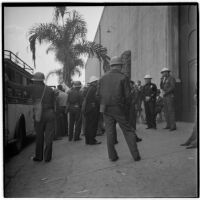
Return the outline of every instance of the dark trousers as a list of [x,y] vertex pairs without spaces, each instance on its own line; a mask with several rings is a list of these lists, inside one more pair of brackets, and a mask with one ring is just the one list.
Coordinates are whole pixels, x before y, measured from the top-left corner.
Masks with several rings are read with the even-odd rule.
[[74,140],[78,140],[80,138],[81,128],[82,119],[81,114],[81,110],[79,109],[70,109],[69,114],[69,140],[72,140],[74,137]]
[[96,141],[95,137],[96,137],[98,127],[99,115],[99,110],[95,109],[92,110],[88,113],[85,115],[85,143],[88,144],[94,144]]
[[114,159],[118,156],[116,151],[115,148],[115,144],[114,142],[116,138],[115,139],[116,122],[117,122],[122,130],[123,133],[126,141],[128,145],[130,151],[133,158],[136,159],[138,158],[139,154],[138,147],[137,149],[136,137],[134,129],[132,128],[131,127],[125,116],[125,114],[118,106],[114,107],[115,106],[106,108],[106,113],[104,113],[105,129],[106,129],[107,141],[108,155],[110,159]]
[[[53,110],[49,109],[42,112],[41,121],[39,122],[35,122],[36,140],[36,144],[35,157],[40,160],[43,160],[43,153],[44,155],[44,160],[46,161],[50,161],[52,157],[52,146],[55,129],[55,115]],[[45,149],[44,147],[45,144]]]
[[99,113],[98,127],[98,129],[97,133],[99,133],[96,135],[102,135],[103,134],[105,130],[104,126],[103,115],[102,113]]
[[129,117],[129,122],[132,128],[134,128],[134,130],[136,130],[136,126],[137,112],[135,108],[135,104],[130,106]]
[[144,103],[145,109],[146,118],[147,126],[151,128],[153,127],[154,128],[156,127],[156,123],[155,108],[155,101],[148,101],[150,102],[146,102]]
[[64,120],[64,126],[65,132],[63,136],[68,136],[68,114],[64,112],[63,114]]
[[56,113],[56,125],[55,138],[65,136],[66,132],[65,131],[65,122],[66,124],[64,116],[65,108],[66,107],[58,107]]
[[168,95],[163,98],[164,104],[164,109],[165,117],[167,125],[166,126],[171,129],[172,129],[176,128],[175,117],[175,112],[174,97],[172,94],[170,94]]

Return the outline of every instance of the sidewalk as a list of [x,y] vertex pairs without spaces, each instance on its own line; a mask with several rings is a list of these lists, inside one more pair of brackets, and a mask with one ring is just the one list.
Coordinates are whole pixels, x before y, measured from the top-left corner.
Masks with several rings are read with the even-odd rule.
[[103,141],[101,145],[87,146],[84,143],[84,138],[79,142],[68,142],[67,138],[55,142],[53,148],[54,150],[52,163],[34,163],[29,159],[34,153],[34,144],[31,145],[5,165],[6,169],[6,177],[9,178],[5,191],[6,197],[195,197],[197,194],[197,149],[187,150],[179,145],[189,137],[192,130],[192,123],[177,123],[178,130],[173,132],[163,130],[164,124],[158,124],[158,130],[146,130],[144,125],[139,124],[137,132],[138,136],[143,138],[143,141],[138,144],[142,159],[140,162],[134,162],[132,158],[120,129],[118,127],[118,137],[119,143],[116,147],[120,159],[116,162],[109,162],[107,154],[106,139],[105,135],[96,137],[99,141]]

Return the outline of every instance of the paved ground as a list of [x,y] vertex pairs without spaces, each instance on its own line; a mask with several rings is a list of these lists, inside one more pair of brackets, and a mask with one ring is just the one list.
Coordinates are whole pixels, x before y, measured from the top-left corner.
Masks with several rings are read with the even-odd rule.
[[142,142],[138,144],[142,159],[140,162],[134,162],[119,128],[118,133],[119,143],[116,147],[120,158],[117,162],[113,163],[108,160],[105,135],[97,137],[98,140],[102,141],[102,145],[90,146],[86,146],[83,140],[79,142],[68,142],[67,138],[55,142],[53,148],[54,148],[53,159],[51,163],[34,163],[30,158],[34,153],[34,144],[29,145],[18,155],[13,157],[10,161],[5,164],[5,196],[8,197],[195,197],[197,194],[197,149],[187,150],[179,145],[186,140],[190,134],[192,129],[192,124],[188,123],[178,123],[178,131],[172,132],[162,130],[163,124],[158,124],[158,130],[145,130],[145,125],[138,125],[138,135],[143,138]]

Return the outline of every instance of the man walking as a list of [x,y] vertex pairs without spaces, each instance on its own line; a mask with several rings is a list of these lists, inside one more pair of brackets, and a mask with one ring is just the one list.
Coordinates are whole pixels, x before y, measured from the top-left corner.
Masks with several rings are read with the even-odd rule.
[[157,88],[155,84],[151,82],[152,77],[149,75],[145,75],[144,80],[145,78],[145,85],[143,87],[143,97],[145,110],[147,126],[146,130],[147,129],[152,129],[150,128],[156,129],[156,123],[155,112],[156,100]]
[[[34,116],[34,123],[36,134],[36,145],[35,156],[32,160],[38,162],[43,160],[43,155],[44,157],[45,162],[47,162],[51,161],[52,155],[52,146],[55,128],[55,115],[54,111],[55,99],[55,94],[52,88],[45,85],[44,82],[45,77],[43,73],[39,72],[38,72],[34,74],[32,80],[33,82],[34,83],[26,86],[23,86],[9,81],[9,85],[12,87],[23,89],[28,93],[30,94],[32,98],[34,103],[41,101],[42,105],[41,119],[38,122]],[[45,144],[45,149],[44,147]]]
[[161,88],[163,92],[164,110],[166,122],[167,124],[165,128],[163,129],[168,129],[171,131],[172,131],[176,130],[175,115],[174,99],[175,83],[175,79],[170,74],[170,70],[167,68],[163,68],[161,72],[162,75],[160,84],[160,88]]
[[100,79],[99,87],[99,91],[101,107],[100,111],[104,113],[104,117],[107,140],[108,156],[111,161],[117,161],[118,157],[117,153],[115,149],[115,138],[114,133],[116,121],[122,130],[130,151],[135,161],[139,161],[141,158],[137,147],[135,131],[130,125],[125,116],[124,108],[130,97],[130,86],[128,78],[121,72],[122,68],[122,62],[120,57],[113,57],[110,62],[111,70]]
[[[76,141],[81,140],[80,136],[81,130],[82,119],[81,116],[82,95],[80,90],[81,86],[81,82],[79,81],[74,81],[73,86],[73,88],[69,91],[68,95],[67,104],[67,109],[69,109],[69,138],[68,136],[69,141],[72,141],[73,138],[75,142]],[[75,129],[75,133],[74,131]]]
[[91,145],[101,144],[101,142],[98,142],[95,138],[97,133],[99,117],[99,108],[100,110],[99,100],[97,96],[97,83],[98,79],[96,76],[92,76],[89,81],[90,85],[89,85],[87,93],[85,97],[82,110],[84,115],[85,121],[85,143]]

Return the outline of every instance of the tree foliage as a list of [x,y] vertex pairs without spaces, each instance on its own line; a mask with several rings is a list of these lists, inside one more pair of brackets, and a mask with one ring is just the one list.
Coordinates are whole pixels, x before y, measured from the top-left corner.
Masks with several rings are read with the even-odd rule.
[[86,40],[87,28],[86,22],[79,13],[75,10],[70,11],[65,7],[56,7],[54,11],[54,17],[52,23],[44,23],[36,24],[30,28],[29,33],[29,39],[30,49],[32,53],[32,57],[35,65],[36,59],[36,47],[37,41],[40,45],[44,42],[49,44],[46,53],[52,51],[55,55],[55,59],[62,64],[63,81],[69,86],[70,86],[72,76],[77,73],[80,73],[80,68],[84,68],[84,63],[81,57],[83,55],[87,55],[90,57],[96,57],[105,64],[107,64],[110,58],[107,54],[107,49],[100,44],[96,44],[95,42],[90,42]]

